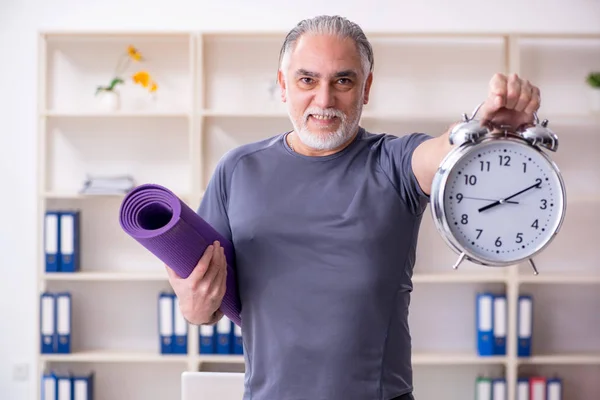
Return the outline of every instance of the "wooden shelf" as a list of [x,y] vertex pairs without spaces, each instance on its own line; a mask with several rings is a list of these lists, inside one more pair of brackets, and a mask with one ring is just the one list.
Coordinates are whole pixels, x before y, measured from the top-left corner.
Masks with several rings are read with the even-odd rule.
[[185,363],[189,360],[187,355],[164,355],[159,353],[138,351],[119,351],[97,350],[95,351],[86,351],[76,352],[69,354],[45,354],[41,355],[41,359],[46,362],[63,362],[74,363],[87,362],[134,363]]
[[551,273],[553,272],[546,273],[540,272],[540,274],[536,276],[532,275],[519,275],[518,279],[520,283],[535,284],[600,284],[600,274],[591,274],[571,273],[573,274],[565,273]]
[[413,277],[413,281],[415,284],[426,283],[494,283],[492,282],[501,283],[505,283],[509,281],[509,276],[495,273],[472,273],[470,272],[464,273],[460,271],[452,271],[454,272],[440,273],[416,273]]
[[[483,365],[506,364],[507,358],[502,356],[482,357],[475,354],[467,353],[417,353],[413,354],[412,360],[415,365]],[[244,363],[244,357],[240,355],[199,355],[199,362],[206,363],[214,363],[218,364],[225,363]]]
[[229,364],[244,364],[244,355],[230,355],[208,354],[203,355],[201,354],[197,356],[197,358],[199,363],[203,363],[222,364],[224,363]]
[[507,363],[507,357],[501,356],[482,357],[475,354],[467,353],[417,353],[413,354],[412,361],[414,365],[488,365],[501,364],[503,365]]
[[518,363],[523,365],[527,364],[548,365],[589,365],[600,366],[600,352],[595,354],[561,354],[537,355],[526,358],[519,358]]
[[104,281],[108,282],[115,281],[167,281],[168,277],[165,270],[161,272],[95,272],[55,273],[43,273],[43,279],[47,281],[97,281],[101,282]]
[[168,111],[123,111],[105,112],[97,111],[99,112],[89,111],[47,111],[41,115],[42,117],[55,118],[190,118],[191,114],[186,112]]
[[[43,192],[42,197],[46,199],[67,200],[86,200],[109,199],[122,199],[127,195],[120,193],[94,194],[86,194],[63,192]],[[188,193],[176,193],[177,196],[182,199],[189,199],[193,196]]]

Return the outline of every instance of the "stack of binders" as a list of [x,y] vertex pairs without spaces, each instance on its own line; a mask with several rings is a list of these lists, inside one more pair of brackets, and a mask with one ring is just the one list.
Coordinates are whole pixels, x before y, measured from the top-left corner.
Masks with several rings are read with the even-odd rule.
[[[503,356],[507,354],[506,344],[507,328],[507,302],[506,295],[488,292],[482,292],[477,294],[476,299],[476,322],[477,352],[479,356]],[[532,297],[528,295],[520,295],[518,301],[518,319],[517,323],[518,341],[518,357],[527,357],[531,355],[532,328]]]
[[479,376],[481,377],[477,377],[475,387],[475,400],[506,400],[508,399],[506,379],[503,377],[498,377],[494,378]]
[[200,326],[199,333],[199,354],[212,354],[243,355],[243,341],[241,328],[224,315],[215,326],[204,325]]
[[[517,386],[516,400],[563,400],[562,381],[558,377],[549,378],[538,376],[534,376],[527,378],[522,377],[518,379]],[[480,377],[476,378],[475,396],[475,400],[508,400],[506,380],[505,378]]]
[[47,210],[45,216],[44,229],[45,272],[77,272],[80,268],[80,210]]
[[557,377],[548,378],[543,376],[533,376],[531,377],[519,377],[517,384],[517,395],[516,400],[563,400],[562,380]]
[[41,394],[42,392],[41,400],[60,400],[64,399],[73,400],[94,400],[94,390],[93,388],[94,374],[82,375],[58,374],[53,372],[42,375]]
[[161,354],[187,354],[188,350],[188,323],[183,316],[180,309],[177,297],[174,293],[166,292],[160,292],[158,298],[158,314],[159,346]]
[[55,293],[45,292],[40,295],[40,345],[42,354],[62,354],[71,353],[72,304],[71,294],[67,292]]

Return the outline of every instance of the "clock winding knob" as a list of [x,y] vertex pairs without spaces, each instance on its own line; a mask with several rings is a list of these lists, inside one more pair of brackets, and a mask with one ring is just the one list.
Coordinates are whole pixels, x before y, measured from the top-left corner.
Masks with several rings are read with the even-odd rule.
[[555,132],[548,128],[548,120],[546,119],[540,123],[536,114],[535,117],[535,124],[526,126],[524,128],[520,129],[519,134],[528,142],[532,145],[545,148],[551,151],[556,152],[558,148],[558,138]]

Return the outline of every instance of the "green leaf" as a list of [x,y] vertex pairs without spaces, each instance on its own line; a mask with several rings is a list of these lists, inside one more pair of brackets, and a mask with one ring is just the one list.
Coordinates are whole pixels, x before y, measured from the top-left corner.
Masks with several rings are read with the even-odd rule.
[[97,95],[99,92],[108,90],[108,88],[103,86],[98,86],[95,93]]
[[113,90],[117,84],[123,84],[124,82],[121,78],[117,77],[116,76],[111,82],[109,86],[109,90]]
[[586,79],[586,81],[591,87],[596,88],[600,88],[600,72],[593,72],[589,73]]

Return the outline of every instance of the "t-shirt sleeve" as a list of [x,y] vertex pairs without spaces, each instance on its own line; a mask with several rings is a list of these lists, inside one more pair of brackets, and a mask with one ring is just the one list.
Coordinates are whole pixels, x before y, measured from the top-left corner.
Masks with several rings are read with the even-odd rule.
[[412,168],[412,155],[417,146],[425,141],[433,138],[433,136],[423,133],[412,133],[399,137],[391,136],[387,136],[382,145],[381,158],[380,162],[382,167],[389,177],[402,199],[413,214],[418,215],[423,213],[429,201],[429,196],[423,191],[418,182]]
[[203,197],[197,212],[203,219],[223,236],[232,242],[232,235],[227,211],[228,197],[228,191],[230,176],[228,172],[230,163],[228,157],[223,157],[216,166],[213,174],[210,179]]

